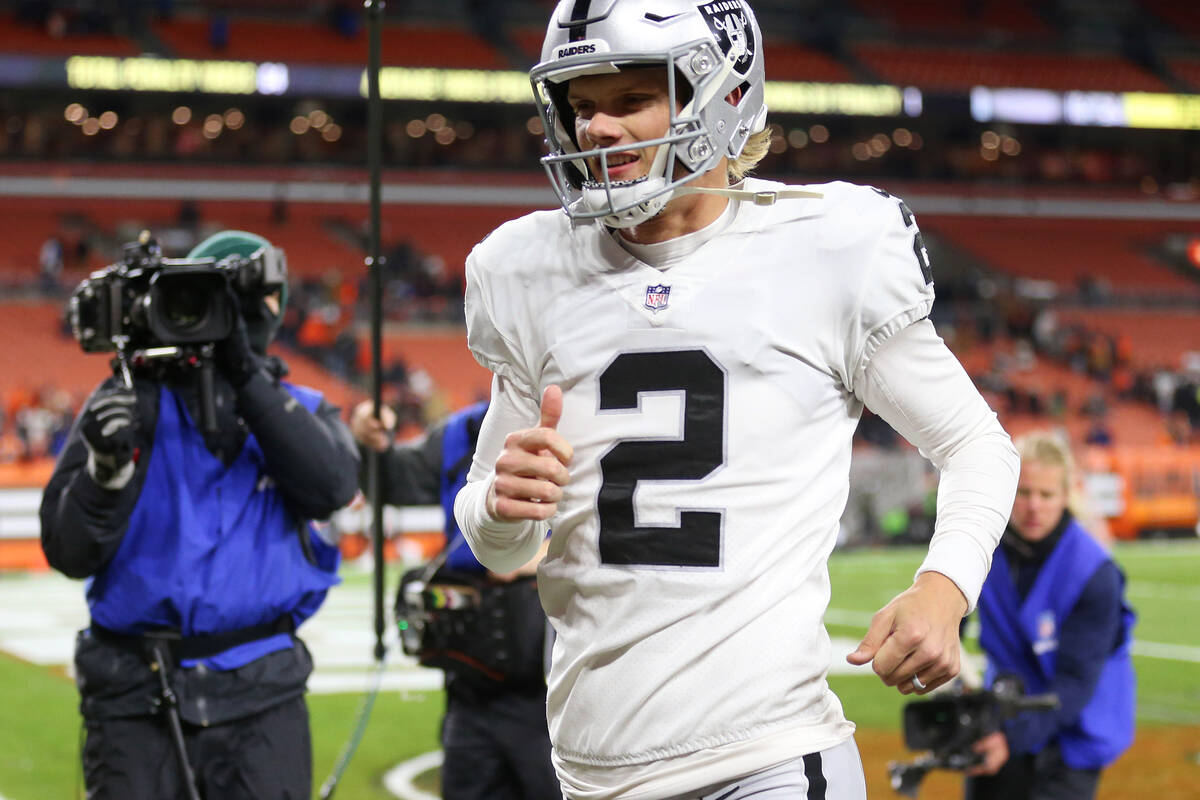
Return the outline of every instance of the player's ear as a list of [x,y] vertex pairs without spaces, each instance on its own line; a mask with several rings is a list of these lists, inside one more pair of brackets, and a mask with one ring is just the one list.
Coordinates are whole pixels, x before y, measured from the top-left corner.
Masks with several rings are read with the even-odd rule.
[[726,101],[731,105],[736,107],[740,101],[743,95],[743,90],[741,86],[737,87],[726,96]]

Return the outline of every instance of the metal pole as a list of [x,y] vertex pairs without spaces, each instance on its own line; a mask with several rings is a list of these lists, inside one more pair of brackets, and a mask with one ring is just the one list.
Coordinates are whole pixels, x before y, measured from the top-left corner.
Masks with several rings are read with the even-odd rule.
[[[373,405],[375,416],[380,419],[382,401],[382,304],[384,260],[380,254],[381,210],[382,129],[382,107],[379,84],[381,53],[381,20],[384,3],[380,0],[366,0],[369,44],[367,78],[368,98],[367,152],[369,179],[369,196],[370,210],[368,267],[371,273],[371,336]],[[372,509],[372,532],[374,563],[374,620],[376,639],[374,653],[375,660],[381,663],[385,656],[384,577],[385,573],[383,514],[380,486],[380,455],[372,450],[368,466],[368,491]]]
[[[379,86],[383,0],[365,0],[369,46],[367,72],[368,103],[367,156],[369,179],[369,246],[365,263],[370,273],[372,374],[371,379],[374,415],[379,419],[382,403],[381,347],[383,272],[385,259],[380,255],[382,139],[382,110]],[[381,685],[385,664],[386,648],[384,642],[385,618],[383,601],[385,572],[383,514],[380,486],[380,454],[368,447],[368,499],[372,507],[371,533],[374,559],[373,582],[374,595],[375,661],[374,680],[359,710],[354,729],[330,775],[317,794],[321,800],[331,799],[363,736]]]

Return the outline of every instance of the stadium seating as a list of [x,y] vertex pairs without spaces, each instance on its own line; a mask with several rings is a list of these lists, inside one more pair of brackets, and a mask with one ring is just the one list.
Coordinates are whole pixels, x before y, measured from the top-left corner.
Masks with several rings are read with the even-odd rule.
[[[87,396],[97,383],[110,373],[109,360],[104,354],[85,354],[75,340],[62,331],[63,308],[60,302],[8,302],[0,304],[0,341],[21,344],[0,348],[0,398],[14,392],[50,386],[68,391],[79,400]],[[362,397],[362,392],[328,373],[309,359],[297,353],[280,349],[291,370],[290,380],[319,388],[336,404],[346,408]]]
[[1079,324],[1111,336],[1125,336],[1130,340],[1130,352],[1134,366],[1150,368],[1163,367],[1174,370],[1181,368],[1181,356],[1188,351],[1200,352],[1200,315],[1193,311],[1084,310],[1068,309],[1055,312],[1060,325]]
[[906,44],[863,43],[852,49],[855,55],[888,82],[931,90],[968,89],[975,86],[1035,88],[1057,90],[1138,91],[1163,92],[1168,90],[1161,80],[1146,70],[1119,57],[1106,55],[1075,55],[1047,52],[988,51],[977,48],[955,47],[939,48]]
[[[215,51],[210,41],[210,21],[205,18],[180,18],[155,25],[155,31],[176,55],[183,57],[299,63],[330,63],[365,64],[367,59],[367,34],[362,30],[350,38],[340,34],[327,25],[311,22],[286,22],[234,17],[228,21],[229,38],[226,48]],[[487,69],[507,69],[512,67],[493,47],[481,38],[463,29],[405,23],[385,25],[381,34],[381,60],[386,65]]]
[[52,36],[42,29],[18,24],[6,14],[0,17],[0,41],[6,54],[52,55],[65,56],[79,54],[119,56],[133,56],[139,54],[139,49],[131,39],[116,34],[96,33],[83,34],[72,33],[61,36]]
[[[491,373],[476,362],[468,350],[465,330],[432,328],[386,332],[382,342],[382,363],[387,364],[396,359],[402,360],[410,372],[421,369],[428,374],[449,411],[487,398],[490,393]],[[370,344],[365,329],[360,338],[359,365],[364,371],[370,368]]]
[[[1090,403],[1100,401],[1107,409],[1104,420],[1115,444],[1122,446],[1148,446],[1160,444],[1165,436],[1163,423],[1156,409],[1142,402],[1119,400],[1109,384],[1042,357],[1033,357],[1030,363],[1019,366],[1013,364],[1014,343],[1008,339],[987,344],[977,344],[956,353],[968,373],[981,385],[989,385],[982,378],[992,371],[998,358],[1009,358],[1010,366],[1003,370],[1003,381],[1019,394],[1040,396],[1044,407],[1041,413],[1033,413],[1026,408],[1010,409],[1005,394],[985,389],[990,405],[997,411],[1006,430],[1015,435],[1036,429],[1063,428],[1075,444],[1083,444],[1093,420],[1082,411]],[[1066,404],[1061,415],[1052,408],[1052,396],[1060,392]]]
[[1051,281],[1064,290],[1074,290],[1085,280],[1097,279],[1107,283],[1119,295],[1130,296],[1173,293],[1200,298],[1200,284],[1177,273],[1149,253],[1166,234],[1186,228],[1186,223],[1154,221],[1102,220],[1012,217],[950,217],[925,215],[921,225],[953,241],[957,247],[979,258],[983,263],[1015,277]]
[[770,64],[770,77],[774,80],[828,82],[832,83],[845,82],[853,82],[855,78],[846,66],[832,57],[813,49],[794,43],[769,38],[764,45],[766,63]]
[[910,33],[979,38],[1000,34],[1019,37],[1024,40],[1031,38],[1045,39],[1053,36],[1053,31],[1042,18],[1035,13],[1029,4],[1016,0],[1010,2],[948,3],[941,0],[909,0],[903,3],[897,3],[890,0],[855,0],[854,5],[871,17],[884,21],[895,30]]

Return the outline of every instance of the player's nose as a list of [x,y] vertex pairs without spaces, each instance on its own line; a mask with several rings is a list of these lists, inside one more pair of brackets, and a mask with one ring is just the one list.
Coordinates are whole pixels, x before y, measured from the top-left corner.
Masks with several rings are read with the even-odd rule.
[[587,122],[584,131],[586,137],[593,145],[604,146],[611,145],[619,140],[622,134],[622,130],[614,117],[602,112],[596,112]]

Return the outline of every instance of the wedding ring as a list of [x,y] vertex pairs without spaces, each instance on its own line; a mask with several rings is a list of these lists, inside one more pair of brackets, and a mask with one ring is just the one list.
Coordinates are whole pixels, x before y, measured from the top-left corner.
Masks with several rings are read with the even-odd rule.
[[914,688],[918,691],[923,691],[927,688],[926,684],[922,682],[918,676],[914,675],[911,680]]

